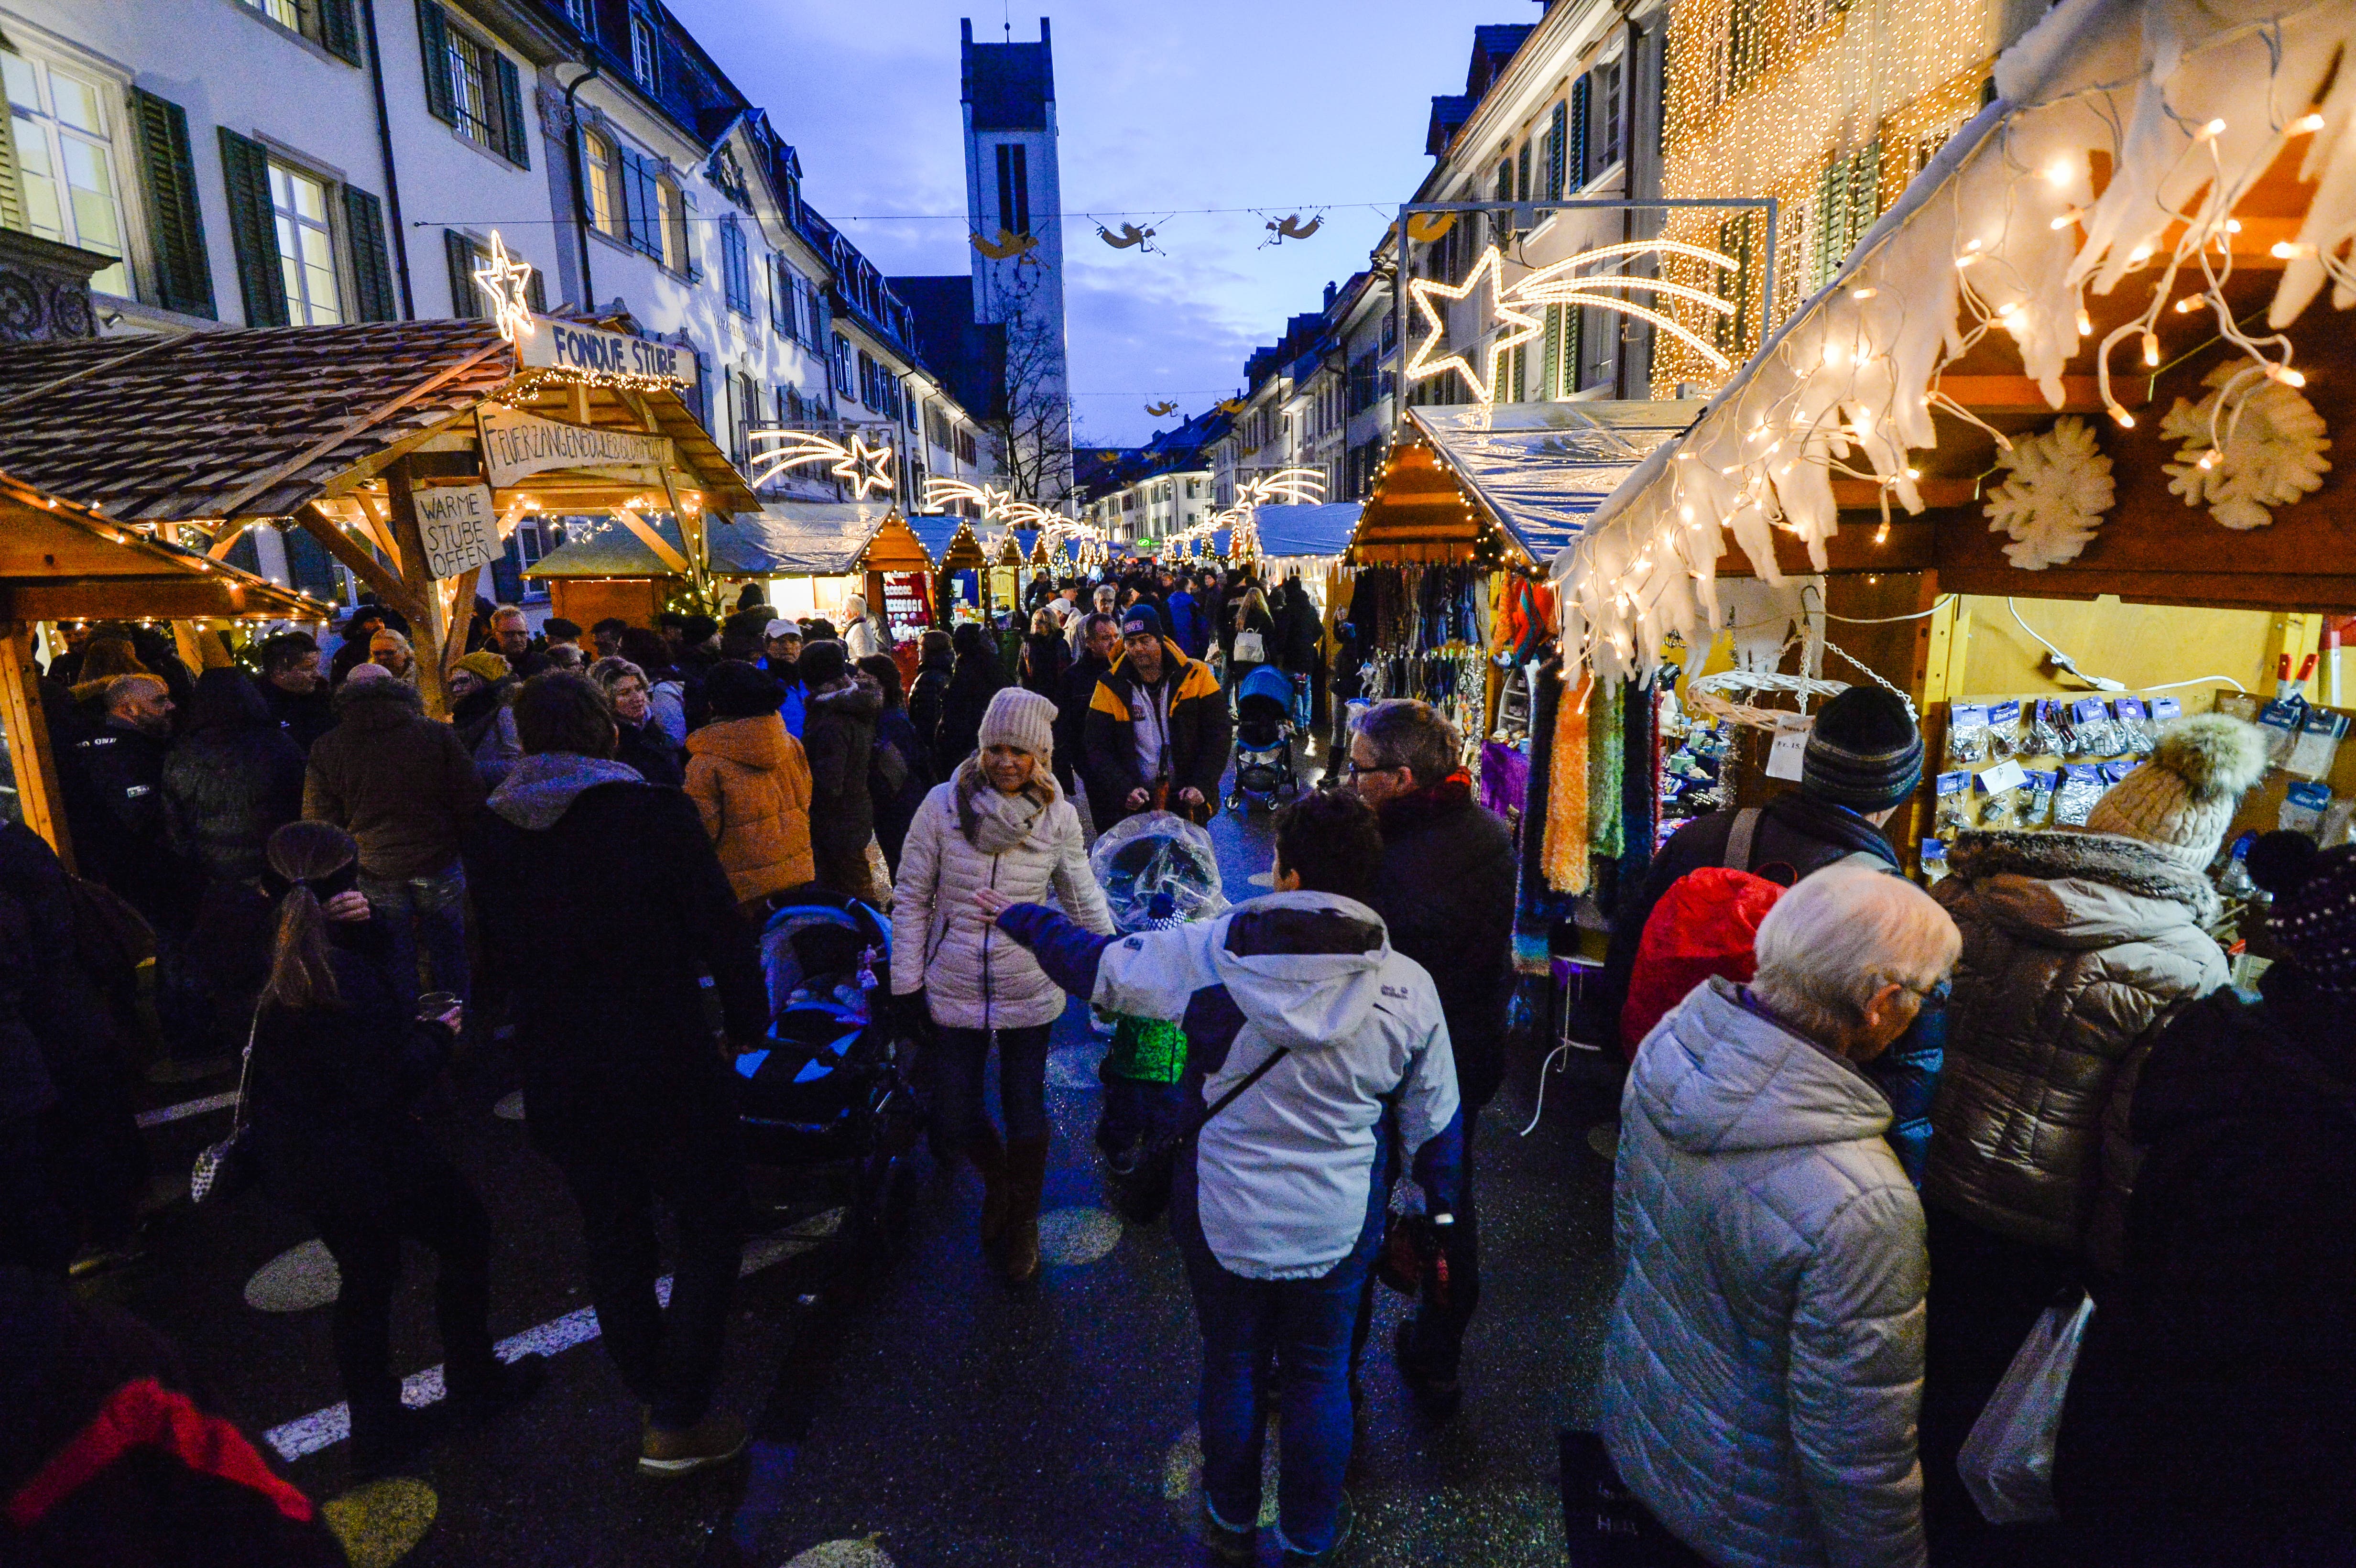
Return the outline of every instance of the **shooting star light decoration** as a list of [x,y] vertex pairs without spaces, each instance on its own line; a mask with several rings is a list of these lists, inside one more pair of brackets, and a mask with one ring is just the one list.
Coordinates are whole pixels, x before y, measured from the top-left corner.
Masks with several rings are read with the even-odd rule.
[[491,298],[498,335],[518,346],[536,331],[529,297],[529,287],[534,270],[531,264],[509,254],[500,234],[495,230],[490,237],[490,253],[485,264],[473,270],[474,283]]
[[852,433],[847,444],[814,432],[784,429],[755,429],[747,433],[748,445],[774,444],[775,450],[754,454],[751,480],[755,488],[792,468],[816,464],[829,464],[830,474],[852,486],[854,500],[864,500],[871,490],[888,494],[894,487],[893,446],[887,442],[870,446],[858,433]]

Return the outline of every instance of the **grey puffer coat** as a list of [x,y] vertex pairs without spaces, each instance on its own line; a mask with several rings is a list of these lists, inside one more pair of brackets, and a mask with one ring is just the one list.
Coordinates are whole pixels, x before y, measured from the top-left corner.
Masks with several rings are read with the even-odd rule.
[[1615,1255],[1621,1276],[1606,1339],[1600,1394],[1601,1434],[1622,1477],[1668,1528],[1720,1568],[1916,1568],[1926,1562],[1915,1435],[1924,1350],[1925,1228],[1920,1202],[1885,1137],[1890,1106],[1860,1072],[1748,1007],[1733,984],[1714,977],[1667,1015],[1643,1042],[1623,1092],[1614,1195]]
[[[1063,912],[1076,923],[1106,935],[1115,930],[1104,896],[1089,869],[1077,813],[1044,767],[1034,775],[1054,795],[1026,836],[994,853],[969,839],[960,825],[958,776],[930,790],[915,816],[904,845],[893,910],[892,991],[898,996],[924,989],[934,1022],[956,1029],[1023,1028],[1051,1024],[1064,1013],[1067,997],[1047,976],[1029,950],[1001,932],[971,896],[980,887],[993,888],[1016,902],[1046,902],[1051,890]],[[983,844],[994,843],[991,822],[983,821],[980,836]]]
[[2224,955],[2202,928],[2216,919],[2219,902],[2205,878],[2141,842],[2115,835],[2051,831],[1964,833],[1950,850],[1951,874],[1933,891],[1963,934],[1923,1190],[1928,1200],[2005,1239],[2058,1250],[2091,1249],[2098,1264],[2112,1266],[2137,1157],[2126,1134],[2134,1083],[2153,1038],[2182,1008],[2227,983]]

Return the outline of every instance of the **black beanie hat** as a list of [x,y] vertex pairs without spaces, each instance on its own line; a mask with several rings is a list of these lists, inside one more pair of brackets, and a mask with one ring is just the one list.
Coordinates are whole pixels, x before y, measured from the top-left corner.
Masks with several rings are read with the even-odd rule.
[[1876,685],[1849,688],[1828,701],[1817,715],[1804,751],[1801,790],[1808,795],[1865,814],[1886,810],[1907,799],[1922,778],[1923,753],[1921,733],[1902,698]]
[[2258,837],[2246,854],[2245,869],[2258,885],[2275,895],[2267,930],[2319,989],[2341,994],[2356,991],[2356,847],[2341,846],[2320,851],[2313,841],[2298,832],[2276,831]]
[[820,639],[806,645],[796,666],[797,671],[805,684],[813,688],[836,679],[845,673],[848,667],[847,650],[841,643]]
[[784,688],[772,676],[753,665],[738,660],[723,660],[715,665],[704,680],[704,694],[714,717],[733,720],[778,711],[784,699]]
[[1120,631],[1124,637],[1140,635],[1162,635],[1164,629],[1155,605],[1141,598],[1120,614]]

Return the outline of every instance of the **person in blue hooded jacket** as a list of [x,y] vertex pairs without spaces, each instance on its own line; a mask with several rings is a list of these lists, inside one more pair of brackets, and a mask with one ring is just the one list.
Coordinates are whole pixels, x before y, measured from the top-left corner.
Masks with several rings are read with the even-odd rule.
[[1436,1224],[1452,1216],[1462,1166],[1462,1125],[1453,1059],[1436,988],[1423,967],[1395,952],[1369,900],[1382,847],[1374,813],[1352,795],[1318,792],[1292,804],[1276,817],[1275,893],[1244,902],[1217,919],[1122,937],[1098,937],[1040,905],[1013,905],[987,888],[974,894],[1007,933],[1032,949],[1055,983],[1119,1015],[1182,1022],[1190,1040],[1189,1083],[1209,1113],[1175,1169],[1170,1222],[1186,1264],[1204,1342],[1200,1407],[1207,1546],[1226,1562],[1255,1561],[1264,1409],[1280,1412],[1280,1531],[1288,1564],[1334,1562],[1351,1527],[1343,1483],[1353,1439],[1349,1373],[1353,1328],[1385,1226],[1386,1113],[1395,1121]]

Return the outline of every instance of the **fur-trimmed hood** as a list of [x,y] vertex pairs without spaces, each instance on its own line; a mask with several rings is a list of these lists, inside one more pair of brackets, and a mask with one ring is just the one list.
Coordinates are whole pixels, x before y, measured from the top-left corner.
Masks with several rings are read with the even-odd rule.
[[[1949,848],[1951,876],[1978,884],[2008,874],[2047,883],[2084,882],[2148,900],[2182,906],[2199,926],[2211,925],[2221,912],[2219,899],[2206,877],[2145,842],[2117,835],[2062,829],[2047,831],[1965,831]],[[2049,923],[2040,917],[2031,923]]]

